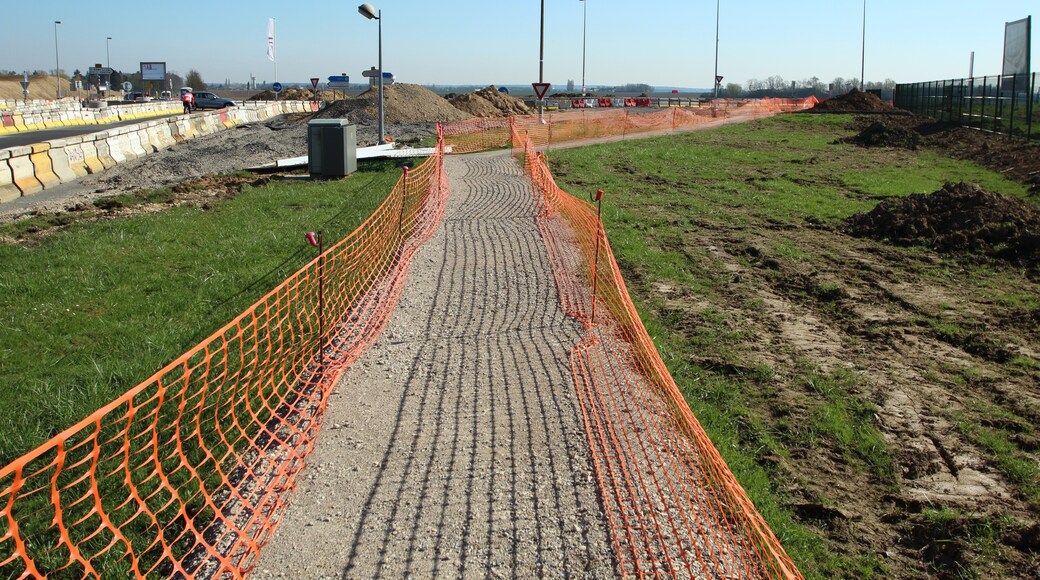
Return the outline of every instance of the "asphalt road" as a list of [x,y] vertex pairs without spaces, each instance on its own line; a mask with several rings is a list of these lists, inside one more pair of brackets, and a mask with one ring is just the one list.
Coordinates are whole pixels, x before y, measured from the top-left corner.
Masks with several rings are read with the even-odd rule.
[[123,121],[100,125],[81,125],[16,133],[0,136],[0,149],[28,145],[45,141],[98,132],[122,126],[141,123],[148,120],[162,118],[162,116]]

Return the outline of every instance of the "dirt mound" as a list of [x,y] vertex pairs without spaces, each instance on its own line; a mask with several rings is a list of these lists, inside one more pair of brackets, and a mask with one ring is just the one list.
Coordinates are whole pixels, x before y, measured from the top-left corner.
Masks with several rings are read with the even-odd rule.
[[492,85],[472,93],[450,96],[449,101],[453,106],[476,117],[497,117],[515,115],[529,115],[533,111],[522,100],[500,92],[496,86]]
[[473,93],[465,93],[467,94],[455,95],[448,100],[452,105],[460,110],[476,117],[495,117],[502,116],[502,112],[489,101],[480,95]]
[[[401,123],[463,120],[473,116],[454,107],[446,99],[419,85],[407,84],[396,84],[384,87],[384,117],[386,123]],[[332,103],[314,117],[317,118],[348,118],[357,123],[373,123],[378,115],[378,91],[373,88],[355,97],[349,97]]]
[[885,112],[890,112],[894,110],[876,95],[853,89],[848,93],[819,102],[811,110],[815,112],[842,113]]
[[913,194],[906,198],[885,200],[869,212],[855,215],[845,221],[843,230],[855,236],[886,240],[901,245],[928,245],[940,251],[955,252],[977,252],[1029,267],[1040,267],[1040,209],[1021,199],[982,190],[978,185],[963,183],[947,184],[940,190],[931,194]]
[[892,147],[916,150],[921,142],[921,136],[915,130],[901,126],[894,126],[880,122],[873,122],[856,135],[838,140],[844,143],[851,143],[867,147]]

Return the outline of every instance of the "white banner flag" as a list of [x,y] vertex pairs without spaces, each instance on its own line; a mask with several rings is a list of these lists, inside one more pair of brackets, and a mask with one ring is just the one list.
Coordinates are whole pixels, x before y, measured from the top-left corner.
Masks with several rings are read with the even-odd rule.
[[275,61],[275,19],[270,17],[268,21],[267,40],[267,58],[272,61]]

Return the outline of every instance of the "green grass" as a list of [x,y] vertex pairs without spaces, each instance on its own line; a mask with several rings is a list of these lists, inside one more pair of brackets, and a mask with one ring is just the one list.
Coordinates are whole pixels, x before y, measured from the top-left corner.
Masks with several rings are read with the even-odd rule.
[[[872,554],[838,554],[812,527],[799,521],[788,507],[787,484],[776,470],[793,449],[827,449],[851,468],[867,474],[883,490],[897,485],[896,464],[876,424],[875,407],[864,392],[858,376],[841,370],[825,372],[811,365],[784,369],[783,377],[764,364],[749,363],[750,327],[713,304],[723,304],[741,280],[701,245],[689,243],[690,234],[709,224],[723,237],[731,227],[737,236],[758,228],[834,224],[854,213],[871,209],[882,198],[939,190],[946,181],[975,181],[990,189],[1026,198],[1027,188],[969,162],[952,160],[924,151],[895,156],[889,151],[833,144],[849,133],[850,116],[788,115],[709,131],[549,152],[551,167],[561,187],[580,198],[597,189],[604,189],[603,217],[611,245],[645,325],[695,415],[800,569],[809,577],[886,578],[885,563]],[[798,290],[821,311],[839,313],[845,290],[837,283],[820,279]],[[782,241],[771,246],[774,255],[800,264],[819,259],[814,248]],[[780,389],[800,388],[806,394],[793,404],[778,396]],[[757,258],[736,253],[734,260],[747,268]],[[933,330],[961,335],[963,330],[951,323]],[[661,284],[678,290],[663,297],[656,289]],[[1015,296],[1026,306],[1032,306],[1029,296]]]
[[276,181],[265,187],[245,189],[235,198],[213,204],[209,209],[178,207],[151,214],[93,222],[74,222],[34,244],[0,244],[0,365],[3,403],[0,408],[0,464],[7,464],[144,380],[170,361],[211,334],[308,261],[317,253],[302,238],[307,231],[323,229],[328,244],[352,232],[385,198],[409,160],[363,164],[358,173],[343,181]]

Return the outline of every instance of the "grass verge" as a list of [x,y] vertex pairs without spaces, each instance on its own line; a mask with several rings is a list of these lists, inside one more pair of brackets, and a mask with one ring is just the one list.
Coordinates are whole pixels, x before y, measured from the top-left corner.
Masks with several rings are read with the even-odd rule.
[[[144,380],[168,362],[213,332],[315,256],[303,237],[306,231],[323,230],[329,243],[350,233],[383,201],[409,160],[363,163],[356,174],[342,181],[276,181],[260,188],[245,187],[234,197],[198,206],[191,205],[111,219],[56,217],[47,222],[61,228],[30,243],[0,243],[0,368],[3,372],[0,411],[0,465],[9,463]],[[162,192],[113,200],[121,207],[167,199]],[[17,223],[6,226],[0,234],[14,238],[25,225]]]

